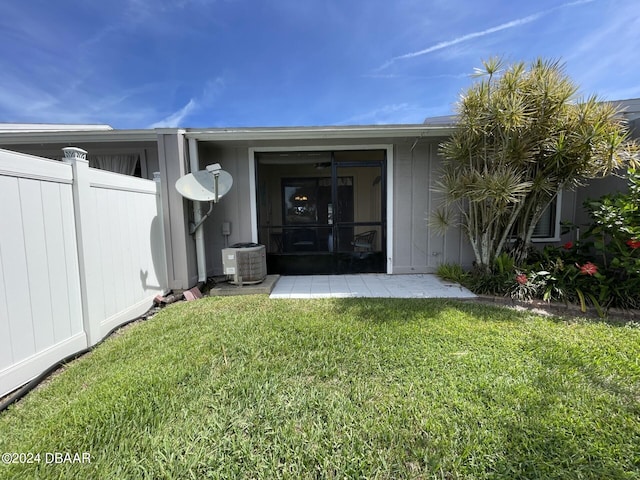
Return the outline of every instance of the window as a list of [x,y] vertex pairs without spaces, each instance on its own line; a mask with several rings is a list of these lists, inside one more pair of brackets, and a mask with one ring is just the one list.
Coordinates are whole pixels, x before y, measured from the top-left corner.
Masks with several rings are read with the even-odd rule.
[[140,172],[140,154],[99,154],[95,155],[90,153],[88,156],[89,163],[91,167],[131,176],[140,176],[140,174],[136,175],[136,172]]
[[555,199],[547,208],[543,213],[541,218],[533,232],[532,241],[536,242],[555,241],[560,241],[560,220],[562,200],[562,192],[560,191]]

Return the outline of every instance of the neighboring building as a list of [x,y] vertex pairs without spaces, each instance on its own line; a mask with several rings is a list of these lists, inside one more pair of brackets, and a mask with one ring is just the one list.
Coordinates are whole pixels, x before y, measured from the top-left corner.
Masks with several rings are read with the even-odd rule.
[[[190,202],[182,198],[174,188],[175,182],[190,171],[189,165],[198,164],[198,170],[217,162],[234,177],[233,189],[214,207],[212,216],[204,224],[206,267],[208,276],[222,274],[221,249],[236,243],[254,242],[266,245],[269,273],[328,273],[379,272],[394,274],[433,272],[443,261],[471,265],[473,254],[460,230],[452,229],[442,236],[428,228],[427,219],[440,204],[441,196],[434,190],[440,163],[438,147],[454,129],[454,117],[440,117],[415,125],[396,125],[317,127],[116,130],[104,126],[30,126],[0,125],[0,148],[56,159],[61,159],[61,148],[72,145],[87,150],[90,166],[151,179],[156,171],[161,175],[169,289],[188,289],[198,281],[195,243],[188,231],[194,214]],[[626,188],[626,183],[606,178],[592,183],[588,189],[563,193],[555,211],[550,211],[538,232],[539,242],[560,241],[560,219],[582,224],[585,220],[581,205],[586,196],[597,197],[603,192]],[[640,100],[623,101],[628,107],[626,115],[633,129],[638,129]]]
[[76,142],[80,147],[85,146],[90,150],[87,157],[92,167],[145,178],[152,178],[153,171],[158,168],[158,152],[157,135],[154,130],[115,130],[107,125],[71,125],[49,124],[0,124],[0,148],[3,148],[47,158],[58,160],[62,158],[62,148],[70,145],[70,142]]

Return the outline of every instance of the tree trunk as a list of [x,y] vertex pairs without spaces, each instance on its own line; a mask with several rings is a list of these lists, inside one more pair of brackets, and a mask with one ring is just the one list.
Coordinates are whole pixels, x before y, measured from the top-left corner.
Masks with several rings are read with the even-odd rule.
[[518,204],[515,210],[511,214],[508,222],[505,228],[502,233],[502,235],[496,248],[496,256],[499,256],[502,252],[504,248],[505,242],[509,239],[509,235],[514,224],[518,218],[525,204],[525,200],[521,200]]
[[553,195],[547,203],[542,205],[538,204],[533,210],[531,217],[528,221],[527,229],[521,243],[514,250],[514,259],[517,265],[522,265],[527,261],[530,248],[532,244],[532,240],[533,234],[545,210],[549,208],[555,198],[557,198],[557,193]]

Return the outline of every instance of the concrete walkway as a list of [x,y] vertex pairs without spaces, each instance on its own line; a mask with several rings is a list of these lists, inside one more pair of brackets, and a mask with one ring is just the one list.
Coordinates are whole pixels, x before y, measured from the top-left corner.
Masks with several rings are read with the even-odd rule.
[[281,276],[270,294],[270,298],[298,299],[303,298],[327,298],[334,297],[339,298],[358,297],[381,298],[472,298],[476,296],[467,289],[455,283],[444,282],[435,275],[427,274],[393,275],[381,274],[356,274],[352,275],[320,275],[298,276]]

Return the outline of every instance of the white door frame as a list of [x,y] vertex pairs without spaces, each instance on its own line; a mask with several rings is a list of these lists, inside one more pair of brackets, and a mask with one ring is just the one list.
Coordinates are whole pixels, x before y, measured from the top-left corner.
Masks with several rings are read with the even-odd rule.
[[394,144],[368,144],[366,145],[316,145],[312,146],[304,145],[290,146],[250,147],[248,151],[250,195],[251,234],[253,242],[258,243],[257,198],[256,171],[255,153],[268,152],[285,152],[298,151],[302,152],[317,151],[339,151],[362,150],[386,150],[386,236],[387,274],[393,274],[393,200],[394,196],[393,187],[393,160]]

